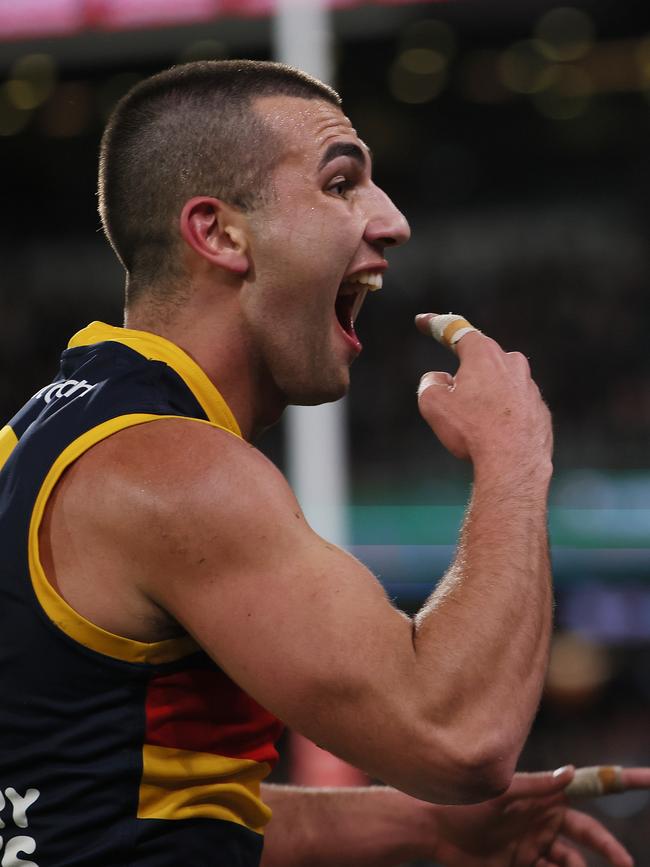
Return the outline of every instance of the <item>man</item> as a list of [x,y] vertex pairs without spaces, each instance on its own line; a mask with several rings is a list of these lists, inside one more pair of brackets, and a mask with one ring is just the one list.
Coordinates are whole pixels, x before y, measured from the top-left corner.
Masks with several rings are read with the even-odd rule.
[[[56,381],[38,392],[0,435],[3,572],[3,787],[16,834],[6,838],[7,863],[50,865],[201,865],[396,864],[410,857],[440,857],[447,863],[581,864],[580,856],[561,834],[592,845],[618,866],[631,863],[621,846],[597,823],[567,809],[564,791],[574,772],[513,779],[514,768],[539,701],[547,661],[552,605],[546,530],[546,496],[551,466],[551,421],[523,359],[476,332],[462,338],[458,376],[428,373],[420,384],[420,411],[448,450],[473,461],[475,482],[456,561],[413,621],[392,607],[378,582],[359,562],[313,534],[282,475],[248,443],[290,404],[335,400],[347,391],[350,364],[362,349],[353,325],[368,290],[381,284],[385,249],[408,240],[407,221],[372,180],[369,152],[341,111],[338,95],[319,82],[280,65],[239,61],[180,66],[140,84],[118,105],[103,138],[100,164],[100,208],[106,233],[127,272],[125,330],[95,323],[72,338]],[[274,760],[280,720],[395,788],[320,793],[261,786]],[[482,808],[435,807],[495,798]],[[262,855],[262,832],[272,813],[276,814]]]

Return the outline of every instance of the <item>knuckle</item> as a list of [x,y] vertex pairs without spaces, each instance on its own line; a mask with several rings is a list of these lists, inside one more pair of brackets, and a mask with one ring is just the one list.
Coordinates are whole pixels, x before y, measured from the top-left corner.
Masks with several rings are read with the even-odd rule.
[[503,355],[504,353],[502,348],[498,342],[493,338],[483,334],[483,340],[480,344],[484,350],[492,352],[494,354]]
[[528,359],[522,352],[518,351],[507,352],[508,359],[518,366],[522,368],[525,372],[530,372],[530,364]]

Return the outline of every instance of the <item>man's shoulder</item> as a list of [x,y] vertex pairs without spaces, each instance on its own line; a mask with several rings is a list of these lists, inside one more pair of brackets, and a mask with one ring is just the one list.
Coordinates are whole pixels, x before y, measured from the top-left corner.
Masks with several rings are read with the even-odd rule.
[[48,506],[47,530],[54,540],[67,538],[71,527],[79,547],[74,562],[67,561],[60,571],[80,576],[94,572],[99,583],[104,569],[107,586],[123,588],[119,591],[137,609],[155,591],[182,575],[183,583],[189,585],[203,567],[216,577],[248,549],[252,527],[258,527],[262,536],[275,536],[286,516],[300,511],[282,474],[260,451],[224,428],[195,420],[180,418],[163,418],[119,431],[83,454],[62,477]]
[[204,421],[180,418],[164,418],[130,427],[109,437],[80,458],[70,471],[63,485],[77,504],[88,503],[101,514],[101,520],[120,527],[130,535],[155,522],[157,526],[197,524],[204,515],[208,521],[218,519],[223,526],[274,502],[288,504],[294,498],[283,475],[261,451],[227,429]]

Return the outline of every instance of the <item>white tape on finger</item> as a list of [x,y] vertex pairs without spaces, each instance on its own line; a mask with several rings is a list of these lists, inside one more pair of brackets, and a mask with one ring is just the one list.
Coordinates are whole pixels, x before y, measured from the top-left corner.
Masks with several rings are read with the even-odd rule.
[[576,769],[574,779],[565,787],[565,792],[570,799],[589,798],[614,793],[619,793],[625,790],[622,779],[622,766],[594,766]]
[[462,316],[452,313],[435,315],[430,321],[430,329],[433,337],[440,343],[449,348],[453,348],[467,333],[478,330]]

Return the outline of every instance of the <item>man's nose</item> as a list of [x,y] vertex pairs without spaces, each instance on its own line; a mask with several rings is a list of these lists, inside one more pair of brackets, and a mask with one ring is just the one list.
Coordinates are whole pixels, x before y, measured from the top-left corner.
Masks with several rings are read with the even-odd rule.
[[410,239],[410,228],[407,220],[394,204],[387,194],[375,186],[375,194],[372,199],[369,217],[364,234],[365,240],[372,245],[384,247],[402,245]]

